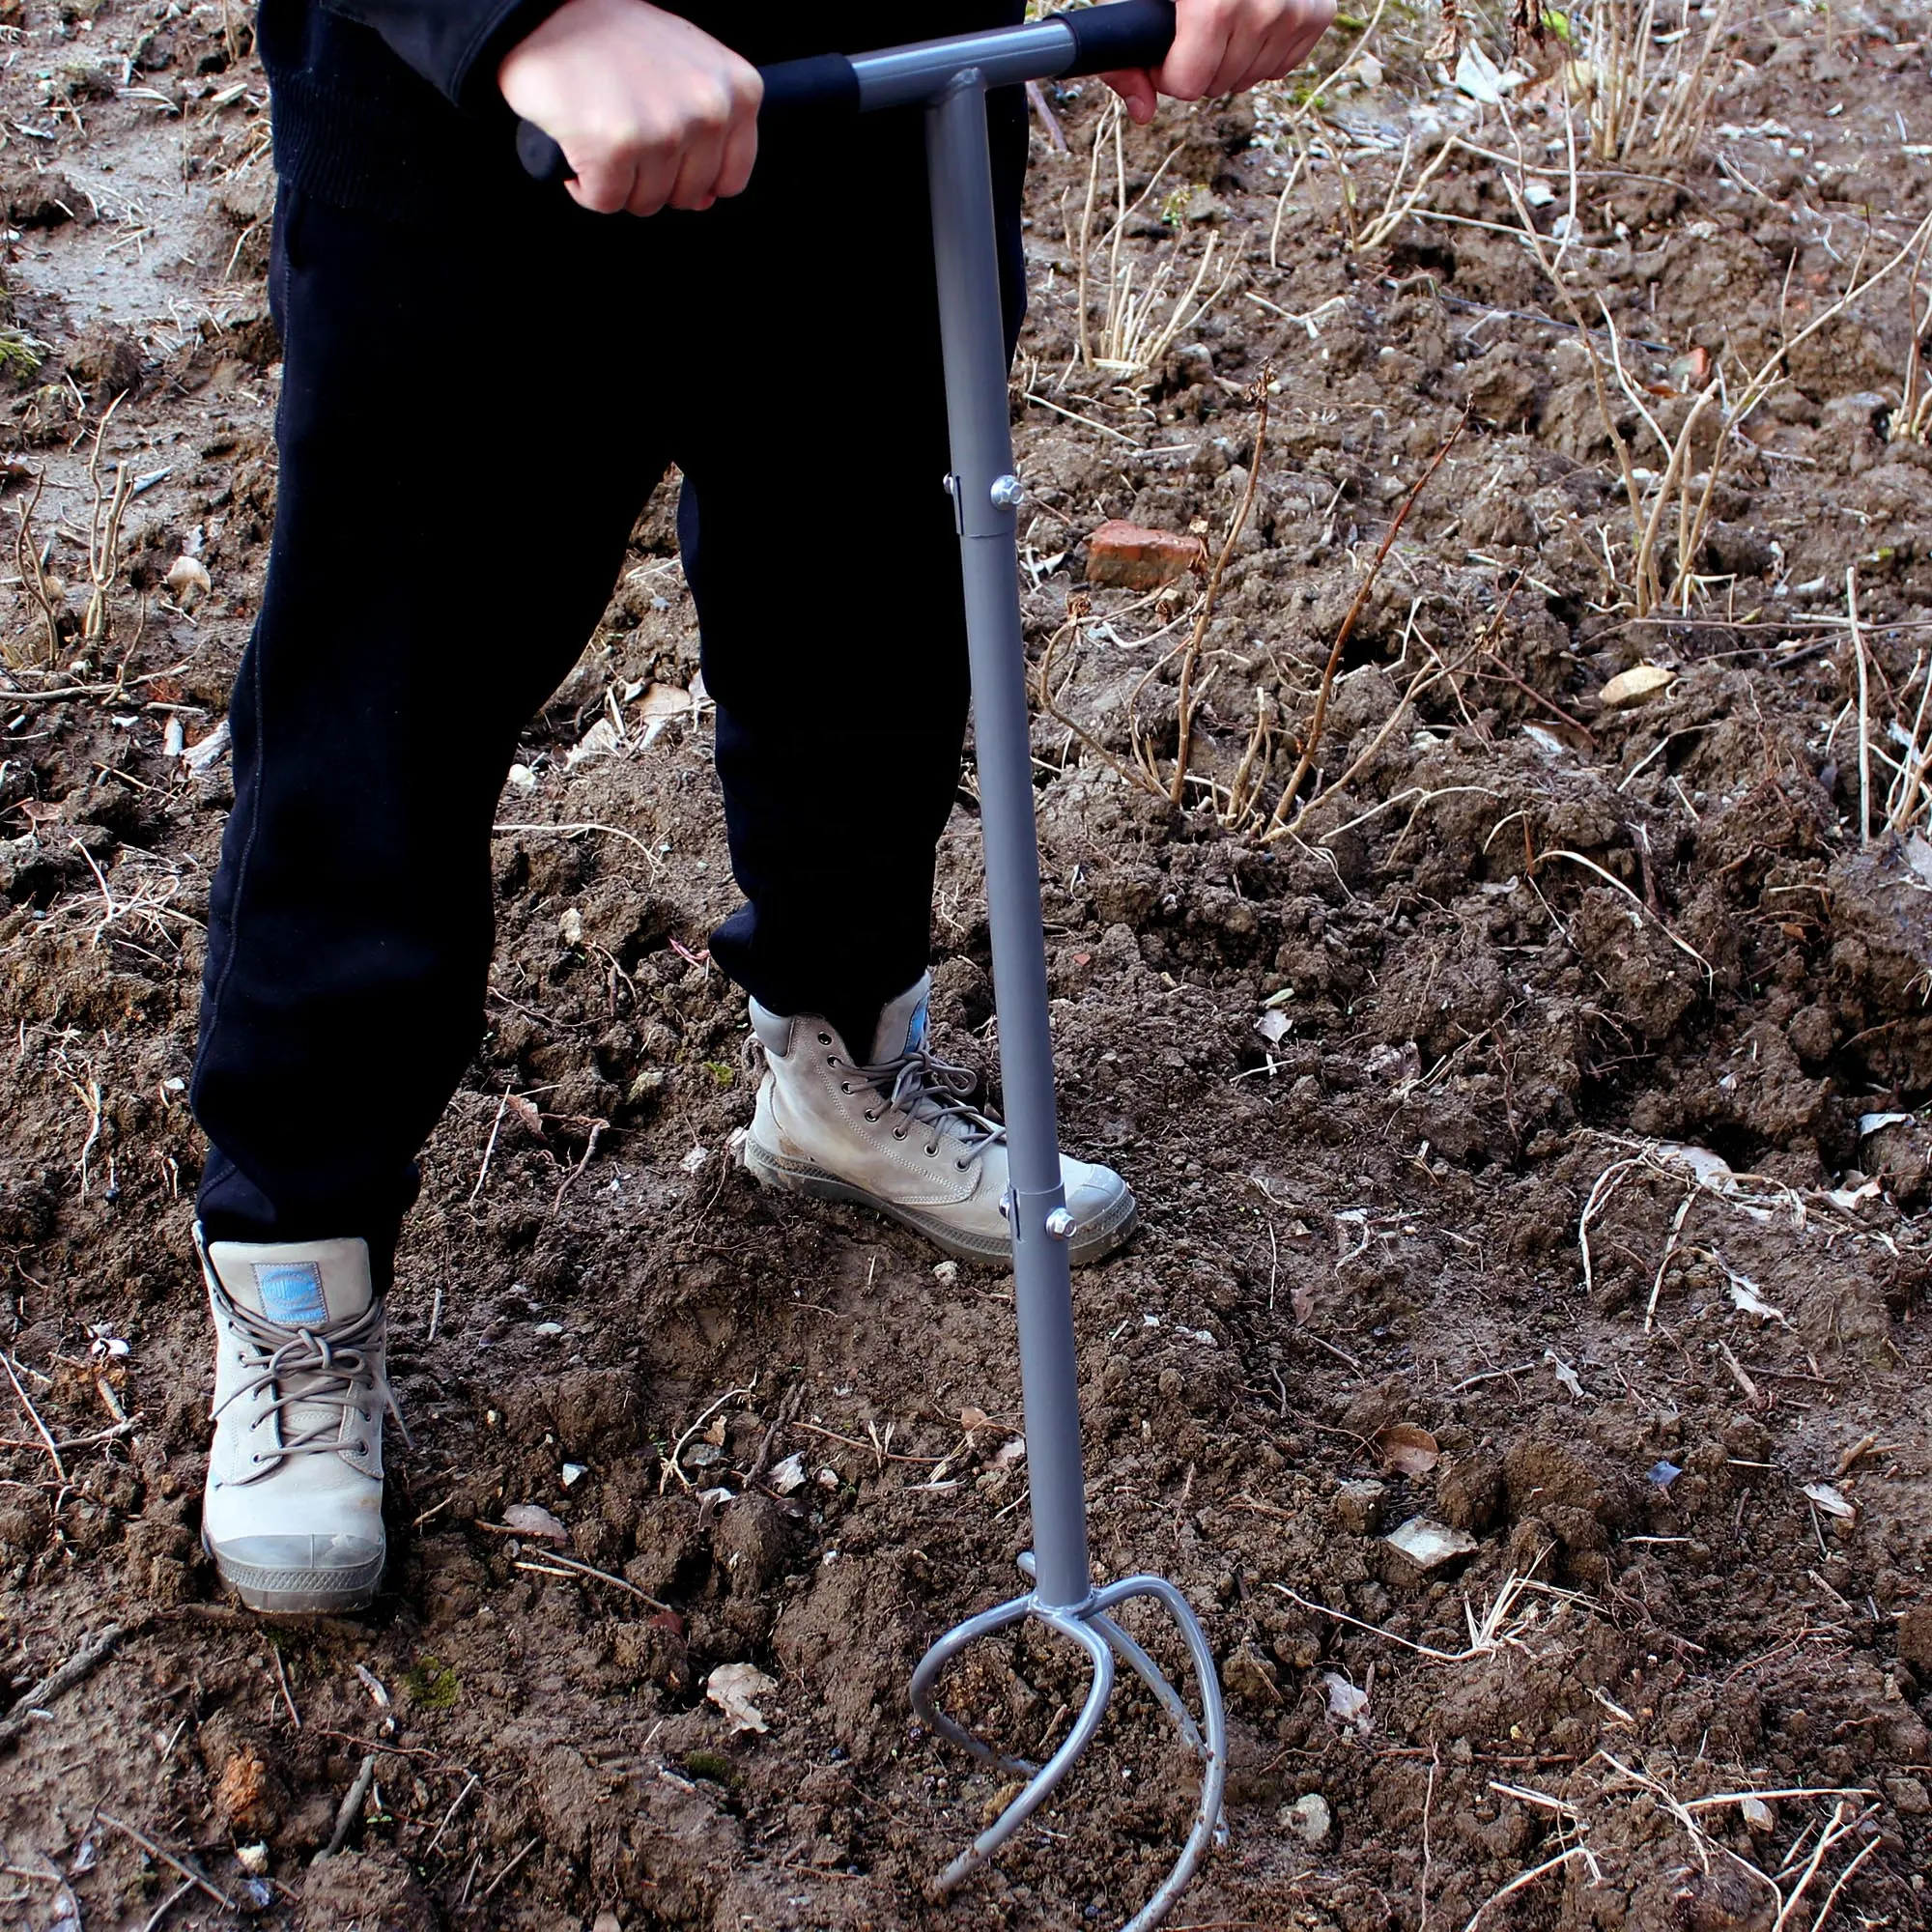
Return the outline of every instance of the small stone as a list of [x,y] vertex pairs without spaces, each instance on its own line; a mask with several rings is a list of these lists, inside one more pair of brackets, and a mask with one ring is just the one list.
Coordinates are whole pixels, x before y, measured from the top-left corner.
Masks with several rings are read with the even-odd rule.
[[620,1922],[615,1913],[608,1908],[597,1914],[592,1926],[592,1932],[621,1932]]
[[1099,526],[1089,538],[1087,576],[1089,583],[1141,590],[1156,588],[1206,566],[1206,546],[1201,538],[1138,526],[1120,520],[1111,520]]
[[566,1462],[561,1465],[560,1478],[564,1487],[571,1488],[587,1473],[586,1465],[575,1463]]
[[1885,1790],[1896,1812],[1902,1817],[1921,1817],[1932,1811],[1932,1797],[1921,1780],[1910,1776],[1887,1780]]
[[1278,1814],[1278,1824],[1310,1849],[1318,1848],[1326,1841],[1333,1826],[1330,1806],[1321,1793],[1308,1793],[1283,1807]]
[[1415,1517],[1383,1539],[1388,1546],[1425,1574],[1475,1551],[1478,1547],[1477,1540],[1467,1533],[1422,1517]]
[[1232,1652],[1222,1666],[1222,1682],[1228,1692],[1258,1708],[1268,1708],[1280,1705],[1282,1696],[1272,1669],[1251,1645],[1243,1643]]
[[1740,1810],[1743,1821],[1750,1832],[1758,1835],[1768,1835],[1776,1829],[1776,1814],[1772,1806],[1761,1799],[1753,1796],[1745,1798],[1741,1803]]
[[1900,1620],[1897,1642],[1898,1656],[1903,1662],[1921,1673],[1932,1673],[1932,1605],[1920,1605],[1907,1610]]
[[1380,1481],[1362,1480],[1343,1483],[1331,1502],[1331,1517],[1336,1527],[1349,1534],[1365,1535],[1372,1533],[1378,1523],[1386,1488]]
[[98,405],[102,407],[124,394],[139,392],[144,371],[144,359],[140,346],[128,331],[99,322],[83,331],[68,355],[68,366],[75,378],[92,388]]
[[236,1853],[237,1861],[242,1870],[250,1875],[259,1877],[268,1871],[270,1861],[269,1849],[265,1841],[238,1847]]

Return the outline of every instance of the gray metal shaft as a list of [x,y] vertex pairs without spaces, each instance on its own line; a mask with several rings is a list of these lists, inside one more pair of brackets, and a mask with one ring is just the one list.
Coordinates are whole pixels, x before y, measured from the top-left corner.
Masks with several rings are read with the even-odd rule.
[[926,139],[952,469],[949,481],[960,533],[1003,1086],[1012,1188],[1010,1222],[1038,1597],[1051,1607],[1083,1605],[1091,1591],[1067,1242],[1047,1233],[1047,1217],[1063,1206],[1017,567],[1015,507],[995,499],[994,485],[1011,473],[1007,355],[998,299],[999,270],[982,73],[968,69],[926,109]]
[[911,44],[850,57],[859,85],[862,112],[928,100],[950,77],[969,68],[978,70],[984,88],[1041,79],[1063,72],[1075,59],[1074,36],[1063,21],[1045,20],[1023,26],[990,29],[981,34]]

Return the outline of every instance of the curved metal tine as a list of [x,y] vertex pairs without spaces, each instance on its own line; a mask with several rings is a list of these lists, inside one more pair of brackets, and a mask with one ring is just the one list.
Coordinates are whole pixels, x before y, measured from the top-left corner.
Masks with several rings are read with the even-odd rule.
[[1199,1729],[1181,1697],[1156,1662],[1122,1628],[1103,1613],[1094,1610],[1085,1620],[1098,1628],[1117,1655],[1138,1674],[1180,1731],[1186,1745],[1205,1759],[1208,1751]]
[[1205,1634],[1186,1599],[1167,1580],[1146,1575],[1124,1580],[1098,1593],[1102,1608],[1132,1595],[1151,1595],[1170,1610],[1189,1650],[1202,1701],[1206,1748],[1201,1790],[1195,1822],[1178,1861],[1167,1879],[1122,1932],[1152,1932],[1187,1886],[1211,1843],[1226,1843],[1227,1833],[1222,1812],[1228,1763],[1225,1717],[1211,1652]]
[[[1202,1761],[1202,1805],[1207,1804],[1210,1782],[1213,1787],[1213,1840],[1217,1846],[1227,1844],[1227,1820],[1221,1816],[1221,1785],[1227,1781],[1227,1715],[1221,1704],[1221,1681],[1193,1605],[1163,1577],[1126,1577],[1096,1593],[1092,1621],[1112,1629],[1146,1661],[1147,1670],[1127,1658],[1180,1728],[1180,1733]],[[1186,1643],[1208,1731],[1205,1738],[1164,1672],[1104,1611],[1136,1596],[1150,1596],[1169,1611]]]
[[1115,1668],[1113,1655],[1105,1639],[1071,1616],[1040,1609],[1041,1620],[1087,1650],[1094,1663],[1094,1679],[1078,1719],[1058,1749],[1001,1815],[926,1888],[929,1898],[946,1896],[984,1864],[1052,1793],[1092,1742],[1098,1729],[1114,1686]]
[[1026,1618],[1035,1609],[1035,1598],[1030,1595],[1008,1601],[954,1627],[930,1647],[914,1671],[910,1688],[910,1701],[915,1716],[936,1732],[1002,1771],[1032,1776],[1040,1769],[1031,1760],[1009,1756],[983,1742],[943,1712],[932,1698],[937,1680],[946,1665],[972,1642]]

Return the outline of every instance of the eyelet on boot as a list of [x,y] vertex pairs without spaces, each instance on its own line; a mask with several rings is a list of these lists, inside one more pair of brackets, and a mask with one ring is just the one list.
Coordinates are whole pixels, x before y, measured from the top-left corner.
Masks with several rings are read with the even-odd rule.
[[832,1041],[832,1036],[826,1032],[820,1032],[817,1036],[818,1044],[829,1045]]
[[939,1147],[936,1143],[927,1146],[924,1151],[927,1157],[937,1157],[940,1151]]
[[865,1120],[868,1122],[876,1122],[879,1118],[878,1112],[874,1110],[866,1110],[864,1114]]
[[843,1094],[849,1094],[852,1091],[852,1083],[842,1081],[839,1085],[839,1092]]
[[894,1130],[893,1137],[896,1140],[902,1141],[907,1137],[908,1129],[904,1127],[901,1127]]

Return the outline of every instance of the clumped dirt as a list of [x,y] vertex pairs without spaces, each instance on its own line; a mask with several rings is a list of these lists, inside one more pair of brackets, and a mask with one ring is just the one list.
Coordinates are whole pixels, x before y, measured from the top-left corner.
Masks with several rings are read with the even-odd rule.
[[[1713,490],[1698,583],[1670,613],[1636,618],[1612,442],[1573,320],[1512,224],[1501,168],[1463,156],[1378,246],[1353,248],[1427,116],[1546,165],[1562,144],[1533,84],[1506,125],[1433,78],[1419,53],[1437,24],[1391,9],[1386,70],[1331,88],[1319,128],[1291,98],[1185,108],[1123,151],[1129,195],[1179,147],[1123,244],[1237,276],[1137,384],[1080,365],[1073,309],[1097,88],[1050,91],[1031,191],[1033,314],[1015,386],[1031,636],[1053,706],[1036,729],[1065,1137],[1130,1176],[1147,1226],[1127,1253],[1076,1282],[1096,1568],[1173,1577],[1202,1609],[1232,1707],[1231,1833],[1175,1921],[1215,1928],[1924,1924],[1932,1861],[1932,854],[1921,810],[1886,825],[1932,648],[1932,460],[1898,434],[1915,316],[1901,275],[1798,347]],[[239,11],[64,0],[7,13],[5,509],[59,583],[52,622],[16,581],[0,686],[0,1921],[27,1926],[1043,1927],[1119,1922],[1148,1894],[1184,1830],[1193,1785],[1143,1698],[1127,1695],[1065,1798],[954,1901],[926,1902],[923,1883],[991,1814],[1000,1785],[909,1720],[912,1662],[941,1629],[1013,1588],[1027,1547],[1009,1288],[848,1213],[760,1194],[731,1159],[756,1076],[741,1001],[701,954],[731,902],[689,605],[661,491],[581,668],[534,720],[494,845],[501,931],[487,1036],[428,1154],[392,1306],[399,1395],[389,1587],[368,1618],[270,1629],[223,1603],[197,1542],[209,1378],[188,1207],[201,1147],[185,1105],[202,921],[230,782],[211,739],[251,618],[274,501],[276,346],[262,298],[270,185],[264,89]],[[1883,260],[1927,210],[1924,14],[1890,2],[1734,27],[1712,131],[1669,177],[1587,167],[1565,253],[1573,290],[1617,327],[1637,393],[1673,436],[1705,367],[1753,366]],[[1123,777],[1141,747],[1171,773],[1195,585],[1160,604],[1083,582],[1086,533],[1111,516],[1203,537],[1216,554],[1256,468],[1254,384],[1275,384],[1252,505],[1203,635],[1191,772],[1179,807]],[[992,1064],[990,981],[969,767],[936,903],[937,1020],[953,1050]],[[1264,818],[1294,763],[1322,666],[1399,506],[1466,410],[1469,421],[1410,515],[1359,615],[1291,838],[1223,820],[1259,717]],[[955,1673],[952,1698],[976,1726],[1040,1748],[1079,1697],[1073,1662],[1033,1635],[986,1646]],[[93,439],[127,465],[104,637],[84,636]],[[1866,659],[1874,836],[1862,839],[1857,647],[1843,620],[1854,568]],[[1384,1537],[1422,1516],[1474,1546],[1424,1575]],[[749,1732],[704,1696],[731,1662],[774,1679]],[[43,1711],[31,1688],[112,1624],[119,1644]],[[1622,671],[1661,664],[1674,681],[1626,708],[1601,695]],[[1662,468],[1634,405],[1611,392],[1635,462]],[[835,595],[863,592],[863,514]]]

